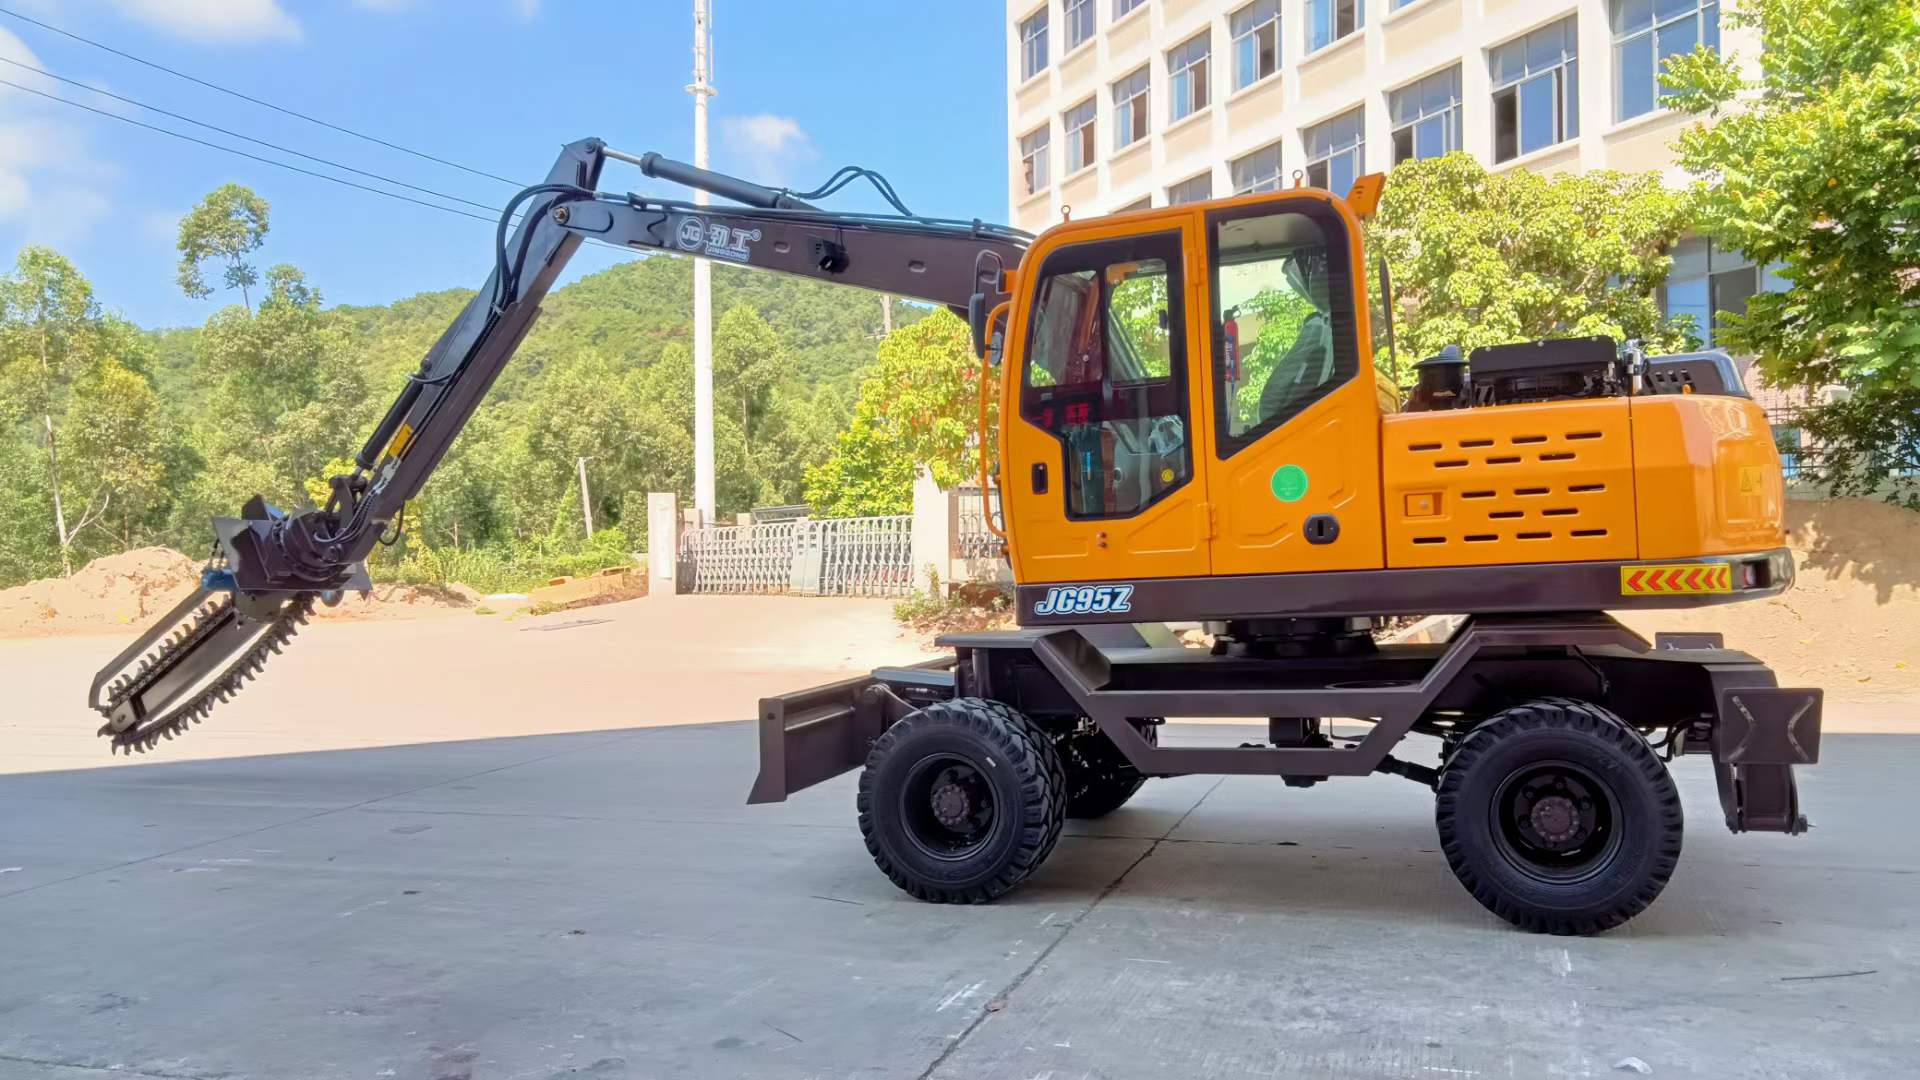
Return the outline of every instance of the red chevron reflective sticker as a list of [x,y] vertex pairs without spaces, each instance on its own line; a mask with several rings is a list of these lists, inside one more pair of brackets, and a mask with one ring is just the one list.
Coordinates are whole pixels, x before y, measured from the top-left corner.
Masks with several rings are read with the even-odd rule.
[[1621,595],[1626,596],[1694,595],[1731,593],[1733,579],[1730,563],[1691,563],[1648,566],[1621,566]]

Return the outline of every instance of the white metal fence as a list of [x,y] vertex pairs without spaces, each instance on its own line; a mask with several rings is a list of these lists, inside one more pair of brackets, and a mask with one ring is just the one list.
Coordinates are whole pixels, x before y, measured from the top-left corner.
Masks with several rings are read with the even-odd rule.
[[997,489],[985,500],[978,487],[961,487],[952,492],[954,537],[952,554],[955,558],[972,559],[995,559],[1001,554],[1002,541],[988,526],[982,502],[989,501],[995,524],[1005,525],[1000,514],[999,493]]
[[836,519],[815,519],[689,529],[682,534],[679,554],[681,591],[699,593],[795,593],[810,595],[905,596],[913,588],[910,515]]

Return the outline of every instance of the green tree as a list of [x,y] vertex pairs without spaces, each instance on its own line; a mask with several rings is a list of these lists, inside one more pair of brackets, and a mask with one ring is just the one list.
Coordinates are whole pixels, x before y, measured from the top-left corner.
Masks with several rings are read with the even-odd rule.
[[1687,225],[1688,199],[1665,188],[1656,174],[1630,175],[1609,171],[1547,177],[1521,168],[1491,174],[1468,154],[1404,162],[1394,169],[1369,234],[1370,251],[1387,258],[1394,286],[1397,349],[1416,360],[1455,343],[1466,349],[1543,337],[1589,335],[1641,340],[1653,351],[1674,351],[1688,343],[1688,324],[1664,319],[1653,296],[1672,265],[1667,253]]
[[1670,60],[1662,80],[1678,106],[1712,121],[1689,128],[1676,143],[1682,165],[1702,180],[1699,221],[1718,242],[1763,264],[1782,264],[1786,290],[1753,296],[1744,315],[1727,316],[1720,336],[1730,348],[1753,354],[1767,381],[1778,386],[1846,388],[1846,400],[1812,409],[1804,426],[1828,448],[1827,476],[1838,494],[1881,491],[1920,509],[1920,217],[1920,12],[1912,2],[1830,4],[1811,0],[1749,0],[1723,16],[1730,26],[1753,27],[1761,42],[1759,81],[1743,80],[1737,59],[1702,49]]
[[4,391],[11,426],[23,422],[31,425],[44,465],[44,474],[62,572],[71,574],[73,540],[103,509],[87,503],[70,519],[69,490],[60,454],[62,422],[73,384],[93,363],[101,318],[91,285],[66,258],[47,248],[32,245],[19,252],[13,272],[0,279],[0,390]]
[[207,467],[195,486],[188,521],[231,512],[255,492],[282,506],[305,503],[304,480],[324,473],[327,462],[350,453],[370,422],[364,358],[355,352],[338,318],[323,310],[321,296],[295,268],[278,264],[266,273],[267,291],[257,312],[230,306],[211,317],[196,338],[196,361],[211,386],[197,411],[192,441]]
[[187,296],[204,299],[213,292],[202,276],[202,263],[211,258],[224,264],[222,276],[225,287],[242,291],[243,305],[251,309],[249,289],[258,282],[258,272],[245,258],[262,246],[269,228],[269,203],[245,186],[229,183],[206,195],[180,222],[176,244],[180,255],[176,281]]
[[714,377],[717,388],[738,404],[739,432],[743,456],[753,441],[757,421],[764,418],[774,384],[788,373],[788,359],[776,332],[755,309],[740,303],[726,311],[716,325],[714,333]]
[[908,327],[897,329],[882,342],[875,368],[862,385],[848,428],[839,435],[830,458],[807,472],[807,499],[818,512],[830,516],[859,516],[908,512],[915,465],[926,465],[941,486],[951,487],[973,471],[972,440],[978,420],[979,362],[972,354],[969,329],[959,318],[943,309]]
[[[126,550],[136,544],[136,527],[148,524],[167,504],[168,459],[172,435],[159,398],[147,377],[110,357],[103,358],[75,384],[63,426],[78,490],[87,493],[86,506],[99,508],[88,522],[106,531],[106,550]],[[117,524],[117,532],[107,527],[109,522]]]

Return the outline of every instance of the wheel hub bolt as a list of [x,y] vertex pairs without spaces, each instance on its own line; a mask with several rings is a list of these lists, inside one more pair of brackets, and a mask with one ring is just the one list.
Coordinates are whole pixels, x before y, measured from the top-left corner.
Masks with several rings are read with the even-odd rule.
[[1579,818],[1572,801],[1563,795],[1549,795],[1535,803],[1529,815],[1529,821],[1535,832],[1547,843],[1558,845],[1573,839],[1579,830]]
[[933,789],[931,803],[935,818],[943,827],[958,828],[966,822],[972,813],[971,801],[965,791],[959,784],[943,783]]

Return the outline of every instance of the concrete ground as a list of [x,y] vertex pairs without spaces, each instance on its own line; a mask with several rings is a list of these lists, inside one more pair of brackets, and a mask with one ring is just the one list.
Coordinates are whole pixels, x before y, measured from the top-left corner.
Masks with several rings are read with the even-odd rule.
[[[886,626],[885,605],[706,597],[547,616],[546,629],[456,620],[321,628],[201,730],[130,767],[107,767],[74,700],[108,639],[0,643],[0,680],[26,707],[0,721],[0,758],[29,758],[0,780],[0,1077],[537,1078],[573,1076],[758,1078],[1397,1077],[1901,1077],[1920,1074],[1920,1035],[1911,1019],[1920,965],[1920,842],[1911,826],[1920,735],[1829,734],[1820,766],[1800,772],[1810,836],[1729,836],[1720,825],[1709,772],[1697,758],[1677,764],[1692,828],[1678,874],[1656,906],[1626,927],[1593,940],[1527,936],[1486,914],[1456,885],[1434,845],[1430,793],[1395,777],[1334,781],[1303,792],[1260,778],[1158,780],[1107,820],[1074,824],[1042,871],[999,904],[955,909],[912,902],[874,869],[854,828],[851,774],[772,806],[742,805],[755,768],[755,734],[744,722],[635,727],[741,716],[756,696],[912,649]],[[1886,730],[1912,703],[1833,703],[1833,729]],[[1237,741],[1239,730],[1179,724],[1168,741]],[[563,733],[446,741],[515,729]],[[350,681],[350,665],[384,673]]]
[[76,635],[0,641],[0,686],[7,687],[7,706],[0,714],[0,773],[162,760],[168,761],[737,719],[753,715],[758,698],[921,657],[924,643],[897,627],[888,600],[731,595],[658,597],[539,616],[485,616],[463,613],[411,620],[309,624],[256,682],[192,732],[144,756],[111,758],[83,699],[93,677],[142,627],[116,635]]

